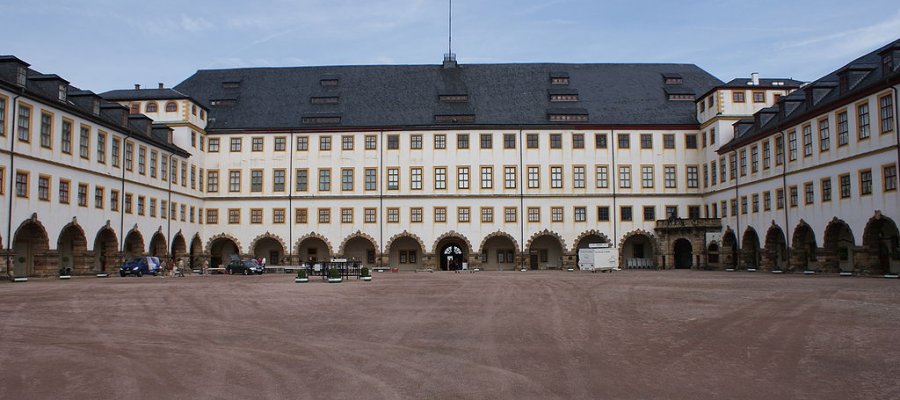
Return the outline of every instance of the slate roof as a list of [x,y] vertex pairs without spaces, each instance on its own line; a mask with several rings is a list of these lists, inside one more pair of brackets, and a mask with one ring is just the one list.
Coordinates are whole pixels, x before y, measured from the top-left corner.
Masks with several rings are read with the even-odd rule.
[[101,96],[110,101],[124,101],[135,100],[139,101],[150,100],[168,100],[191,99],[190,96],[171,88],[164,88],[162,89],[138,89],[116,90],[108,91],[101,94]]
[[[884,47],[862,56],[839,69],[781,98],[775,107],[764,109],[756,113],[751,120],[742,120],[738,122],[735,138],[717,150],[719,154],[723,154],[760,139],[774,134],[786,128],[803,122],[813,117],[858,98],[900,82],[900,38]],[[893,70],[883,72],[882,53],[894,51]],[[840,85],[842,75],[847,76],[847,87],[842,91]],[[876,116],[877,109],[870,109],[871,115]]]
[[[446,124],[436,122],[435,115],[474,115],[473,125],[527,126],[570,125],[566,122],[549,122],[548,114],[555,109],[586,110],[589,119],[578,124],[605,125],[652,125],[697,124],[694,102],[670,101],[666,94],[663,74],[677,74],[683,77],[683,86],[689,93],[701,93],[723,83],[709,73],[692,64],[463,64],[453,68],[431,65],[338,66],[201,70],[175,87],[175,91],[189,96],[210,109],[208,130],[237,129],[270,129],[313,128],[323,126],[303,122],[304,117],[339,116],[340,122],[329,127],[434,127]],[[556,90],[578,91],[578,102],[550,103],[548,94]],[[439,95],[468,95],[468,102],[440,102]],[[311,98],[340,96],[338,104],[312,104]],[[550,76],[569,76],[569,85],[551,85]],[[338,79],[338,86],[322,86],[321,79]],[[213,105],[214,100],[234,100],[235,105]],[[223,88],[224,82],[240,82],[239,88]]]

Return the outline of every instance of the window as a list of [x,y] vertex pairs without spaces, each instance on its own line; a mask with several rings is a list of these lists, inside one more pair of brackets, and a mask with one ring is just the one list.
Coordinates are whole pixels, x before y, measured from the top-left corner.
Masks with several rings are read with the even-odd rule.
[[480,134],[480,148],[483,149],[491,149],[492,147],[492,138],[493,138],[492,134]]
[[229,192],[240,192],[241,188],[241,171],[237,170],[232,170],[234,171],[229,171]]
[[842,111],[837,114],[838,138],[838,145],[841,146],[847,145],[849,141],[849,132],[848,115],[846,111]]
[[504,168],[504,187],[507,189],[515,189],[516,187],[517,176],[516,166],[508,166]]
[[832,197],[831,178],[825,178],[821,180],[821,191],[822,201],[825,202],[831,201]]
[[[95,188],[95,209],[103,209],[104,205],[104,188],[97,186]],[[151,208],[151,216],[155,216],[155,209]],[[150,203],[154,206],[155,208],[155,203]],[[155,202],[155,198],[154,200],[150,201]]]
[[318,222],[323,224],[328,223],[330,223],[330,208],[319,208],[318,211]]
[[208,170],[207,173],[207,192],[214,193],[218,192],[219,186],[219,170]]
[[754,91],[753,94],[753,102],[756,103],[765,103],[765,93],[763,92],[758,92]]
[[537,134],[527,134],[526,137],[526,145],[528,149],[535,149],[539,148],[539,135]]
[[584,166],[573,166],[573,188],[580,189],[585,188],[586,174]]
[[308,136],[298,136],[296,140],[296,150],[299,151],[308,151],[309,149],[309,140]]
[[[119,210],[119,192],[116,190],[110,190],[110,210],[115,212]],[[68,198],[68,183],[66,186],[66,195]],[[62,181],[60,187],[62,189]],[[66,202],[68,203],[68,199]]]
[[330,151],[332,146],[331,145],[331,137],[329,136],[321,136],[319,142],[319,150],[322,151]]
[[241,151],[242,143],[242,139],[238,137],[234,138],[230,138],[230,151],[233,152],[239,152]]
[[365,150],[376,150],[377,148],[377,137],[374,135],[365,135],[364,140],[365,145],[364,143]]
[[437,167],[434,169],[435,173],[435,177],[434,188],[439,190],[446,189],[446,181],[447,177],[446,172],[446,167]]
[[218,138],[209,138],[208,142],[207,151],[210,152],[219,152],[219,147],[220,139]]
[[607,206],[599,206],[597,207],[598,217],[598,221],[604,222],[605,221],[609,221],[610,219],[609,207]]
[[894,109],[892,96],[890,94],[879,98],[880,115],[880,131],[882,134],[892,132],[894,128]]
[[663,138],[664,149],[674,149],[675,147],[675,135],[673,134],[665,134],[664,133]]
[[860,171],[859,176],[860,174],[860,195],[868,195],[872,193],[872,173],[870,169]]
[[688,134],[686,135],[685,136],[685,144],[687,149],[697,149],[697,135],[695,134]]
[[481,189],[493,189],[493,168],[489,166],[481,166]]
[[608,188],[609,183],[608,180],[608,166],[604,165],[599,165],[595,167],[596,183],[596,188]]
[[331,169],[319,169],[319,191],[322,192],[331,191]]
[[89,145],[90,141],[90,132],[91,128],[87,126],[82,125],[80,128],[79,146],[80,150],[80,157],[84,159],[89,159],[89,153],[90,149]]
[[665,188],[677,188],[677,177],[676,166],[664,166],[664,184]]
[[459,207],[457,208],[458,212],[458,222],[463,223],[471,222],[470,221],[470,208],[468,207]]
[[562,188],[563,184],[562,167],[558,166],[551,166],[550,169],[550,174],[551,188]]
[[[38,182],[38,199],[44,201],[50,201],[50,192],[49,188],[50,184],[50,176],[40,175]],[[24,183],[26,186],[24,189],[26,191],[25,195],[18,195],[21,197],[27,197],[27,176],[26,174]],[[19,194],[19,178],[17,174],[17,194]]]
[[732,199],[730,200],[731,216],[737,216],[738,212],[737,199]]
[[262,192],[263,182],[263,170],[251,170],[251,192]]
[[646,166],[641,166],[641,172],[642,188],[654,188],[654,166]]
[[218,224],[218,209],[207,209],[206,212],[206,224]]
[[19,112],[17,126],[18,124],[18,140],[25,142],[30,142],[30,123],[31,111],[32,111],[31,107],[23,104],[19,105]]
[[286,151],[286,137],[275,137],[274,140],[274,151]]
[[343,135],[341,138],[341,146],[342,150],[353,150],[354,148],[354,137],[350,135]]
[[481,222],[484,223],[492,223],[493,221],[493,208],[491,207],[481,207]]
[[146,146],[139,146],[138,151],[138,173],[142,175],[146,173]]
[[423,221],[423,208],[421,207],[414,207],[410,208],[410,221],[413,223],[422,223]]
[[[181,185],[183,186],[187,186],[186,181],[187,171],[187,165],[185,161],[181,161]],[[174,180],[174,174],[173,176],[173,182]],[[173,166],[174,168],[174,163]]]
[[883,191],[885,192],[897,190],[897,168],[896,164],[892,165],[888,165],[883,167]]
[[689,218],[693,220],[701,218],[700,217],[700,207],[698,206],[688,206],[688,212]]
[[240,224],[240,210],[238,209],[228,209],[228,224]]
[[640,141],[641,149],[652,149],[653,145],[652,134],[641,134],[640,137]]
[[554,222],[563,222],[564,220],[564,214],[563,207],[551,207],[551,221]]
[[540,208],[538,207],[528,207],[527,213],[528,215],[528,222],[540,222]]
[[40,143],[42,147],[46,148],[50,148],[52,144],[52,121],[53,117],[50,113],[42,112],[41,115],[40,138]]
[[799,198],[798,187],[796,186],[790,186],[789,189],[790,203],[790,207],[797,207],[799,203]]
[[770,165],[771,153],[771,147],[770,142],[767,140],[763,142],[763,169],[769,169],[771,164]]
[[377,221],[377,209],[373,208],[365,208],[364,211],[364,223],[376,223]]
[[870,135],[870,126],[869,111],[869,107],[868,103],[863,103],[858,105],[857,106],[857,117],[858,137],[860,140],[868,138]]
[[434,139],[434,149],[446,149],[446,135],[444,134],[435,134]]
[[145,215],[145,197],[143,196],[138,196],[137,199],[137,214],[140,215]]
[[285,192],[286,171],[283,169],[277,169],[273,171],[273,192]]
[[305,208],[296,208],[295,211],[295,223],[300,224],[304,224],[308,223],[308,210]]
[[753,146],[751,149],[751,173],[757,173],[759,168],[759,150],[758,146]]
[[341,191],[354,191],[354,170],[351,168],[345,168],[341,170]]
[[808,182],[804,184],[804,195],[805,205],[809,205],[814,203],[814,186],[812,182]]
[[805,125],[802,129],[803,133],[803,137],[804,157],[812,156],[813,152],[812,131],[811,125]]
[[767,191],[763,193],[763,207],[764,211],[770,211],[771,209],[771,192]]
[[586,207],[574,207],[573,211],[574,213],[574,221],[577,222],[585,222],[586,220]]
[[132,211],[133,201],[133,195],[130,193],[126,193],[124,196],[124,212],[130,214],[134,211]]
[[410,136],[410,149],[422,149],[422,135],[420,134],[415,134]]
[[710,144],[715,144],[716,140],[716,132],[715,128],[711,128],[709,132]]
[[698,177],[698,166],[686,166],[687,182],[687,188],[699,188]]
[[679,217],[678,212],[678,207],[676,206],[665,206],[665,213],[666,217],[671,218],[677,218]]
[[295,191],[300,192],[306,192],[308,189],[308,169],[296,169],[295,172],[296,182],[295,187]]
[[631,188],[631,166],[619,166],[619,188]]
[[[61,151],[66,154],[71,154],[72,125],[72,122],[67,120],[63,120],[62,126],[61,139]],[[113,144],[114,144],[113,151],[114,149],[114,162],[113,166],[118,167],[118,140],[116,139]]]
[[133,170],[133,150],[134,144],[126,141],[125,144],[125,158],[124,156],[125,166],[126,170],[131,171]]
[[434,222],[446,222],[446,207],[435,207],[434,210]]
[[776,154],[775,161],[776,165],[781,165],[784,161],[784,140],[783,136],[775,136],[775,148]]
[[710,165],[711,177],[711,185],[715,185],[717,181],[717,165],[715,161],[711,161],[709,165]]
[[745,101],[745,92],[743,91],[732,91],[733,102],[736,103],[744,103]]
[[595,135],[595,148],[600,149],[606,149],[608,146],[607,139],[607,135],[602,133],[598,133],[596,134]]
[[469,147],[469,135],[467,134],[457,134],[457,148],[460,149],[468,149]]
[[789,143],[789,161],[795,161],[798,155],[797,152],[798,151],[797,146],[797,135],[795,130],[788,131]]
[[469,189],[469,167],[457,167],[458,183],[458,189]]
[[655,214],[655,207],[653,206],[644,206],[643,209],[643,220],[646,221],[653,221],[656,219]]
[[387,168],[387,190],[399,190],[399,168]]
[[830,142],[829,121],[827,117],[818,121],[819,133],[820,151],[825,151],[829,150],[830,146]]
[[562,139],[561,141],[562,135],[560,134],[550,134],[550,148],[553,149],[561,149],[562,147]]
[[517,220],[517,208],[515,207],[505,207],[504,210],[504,222],[509,223],[515,223]]
[[720,181],[721,182],[725,182],[727,178],[726,175],[726,161],[724,157],[719,159]]
[[[260,152],[264,150],[264,138],[260,137],[255,137],[251,138],[251,151],[254,152]],[[252,221],[252,217],[251,215],[251,219]]]
[[168,219],[168,205],[167,201],[161,199],[160,203],[160,207],[159,211],[161,219]]
[[540,188],[540,166],[528,166],[528,188]]
[[3,97],[0,97],[0,136],[6,136],[6,124],[7,98]]
[[618,148],[622,149],[626,149],[630,148],[630,135],[627,133],[621,133],[623,134],[618,134]]
[[341,207],[340,212],[341,223],[353,223],[353,209],[351,208],[342,208]]
[[745,176],[747,172],[747,154],[746,149],[742,149],[739,154],[740,163],[740,167],[739,172],[740,172],[740,176]]
[[621,205],[620,210],[621,221],[633,221],[632,208],[631,206],[622,206]]
[[785,198],[783,189],[777,189],[776,192],[776,208],[780,210],[784,208],[785,206]]
[[375,168],[366,168],[364,171],[364,185],[366,191],[373,191],[377,189],[377,173]]

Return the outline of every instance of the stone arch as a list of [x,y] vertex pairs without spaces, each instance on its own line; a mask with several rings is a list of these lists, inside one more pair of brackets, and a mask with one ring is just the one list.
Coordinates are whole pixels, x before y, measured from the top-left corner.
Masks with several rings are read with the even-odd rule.
[[390,253],[390,247],[394,244],[396,240],[406,237],[415,240],[418,244],[422,252],[426,251],[426,247],[422,239],[417,235],[408,232],[408,231],[404,230],[404,231],[395,235],[390,238],[385,247],[385,253]]
[[742,237],[741,254],[741,267],[748,269],[760,269],[760,242],[759,237],[756,231],[753,227],[748,226],[745,231]]
[[86,236],[83,229],[73,217],[73,221],[62,228],[59,235],[56,248],[59,256],[60,267],[71,268],[71,272],[77,274],[83,274],[89,271],[90,269]]
[[720,262],[720,245],[718,241],[713,240],[707,244],[707,258],[708,268],[717,268]]
[[[530,269],[561,268],[567,265],[566,260],[566,251],[567,247],[565,241],[561,235],[553,231],[545,230],[534,233],[529,239],[526,244],[525,250],[528,254],[527,264]],[[546,241],[548,238],[555,243],[546,243],[544,248],[539,246],[540,241]],[[558,257],[551,250],[558,245],[559,253]],[[559,263],[555,262],[559,258]]]
[[[317,239],[323,242],[328,253],[328,257],[325,257],[324,261],[328,261],[329,258],[334,256],[335,252],[333,246],[327,237],[315,232],[311,232],[298,238],[294,245],[294,252],[300,257],[300,261],[305,261],[303,256],[303,252],[301,246],[304,241],[311,239]],[[315,257],[318,258],[318,255]]]
[[[204,251],[206,254],[210,254],[212,250],[212,246],[217,240],[222,239],[227,239],[233,242],[240,251],[241,248],[240,241],[232,235],[225,233],[221,233],[211,237],[207,242]],[[199,239],[199,236],[196,237]]]
[[362,239],[366,240],[371,243],[377,252],[378,246],[377,241],[371,236],[358,230],[358,231],[354,233],[349,235],[343,239],[339,247],[338,255],[344,256],[347,249],[346,250],[347,243],[354,239]]
[[552,231],[546,229],[535,233],[527,240],[525,247],[525,249],[530,249],[532,246],[534,241],[538,238],[542,236],[550,236],[554,238],[558,241],[560,245],[565,252],[566,247],[565,240],[561,235],[553,231]]
[[[473,247],[469,239],[464,235],[452,230],[437,237],[432,247],[432,252],[437,258],[437,263],[441,270],[454,270],[462,268],[468,264],[472,269],[480,263],[480,259],[474,251]],[[460,242],[463,248],[460,248],[455,244]]]
[[93,248],[94,260],[94,269],[99,272],[106,273],[108,269],[114,269],[120,264],[119,255],[119,245],[118,238],[114,230],[110,225],[108,221],[107,224],[99,230],[95,236]]
[[505,232],[499,230],[485,236],[481,242],[478,250],[479,254],[483,253],[485,244],[490,240],[497,237],[501,237],[509,239],[513,244],[516,252],[522,252],[517,241],[513,236]]
[[153,235],[149,243],[148,250],[149,255],[160,258],[161,260],[169,257],[167,242],[165,236],[162,232],[161,226]]
[[786,237],[783,230],[773,221],[766,234],[764,246],[764,256],[762,261],[763,269],[768,270],[775,270],[780,271],[785,269],[788,258],[787,249]]
[[693,245],[690,239],[686,237],[679,237],[671,242],[671,252],[673,260],[673,267],[676,269],[690,269],[695,266],[693,262],[694,256],[694,252]]
[[266,233],[259,235],[252,240],[249,249],[252,254],[257,245],[260,240],[267,239],[272,239],[276,241],[280,244],[283,249],[287,249],[288,247],[284,241],[281,237],[275,234],[269,233],[271,232],[266,232]]
[[720,250],[721,265],[726,269],[735,268],[738,258],[738,250],[736,234],[734,232],[730,227],[727,227],[722,237],[722,244]]
[[[620,249],[619,260],[620,267],[625,268],[652,268],[656,267],[656,255],[661,254],[658,241],[655,235],[648,231],[641,229],[637,229],[623,235],[619,242],[618,248]],[[634,246],[640,244],[640,248]],[[647,245],[645,250],[643,244]]]
[[791,249],[791,263],[794,269],[799,271],[808,270],[813,270],[817,269],[816,257],[817,247],[815,234],[812,228],[802,218],[795,228],[792,236]]
[[443,241],[454,239],[457,239],[465,243],[466,247],[467,254],[474,254],[473,246],[467,237],[452,230],[441,235],[435,240],[433,245],[432,250],[434,254],[438,254],[440,251],[439,247]]
[[[426,255],[427,250],[420,236],[404,231],[395,235],[390,238],[385,247],[383,258],[388,265],[399,268],[403,270],[413,270],[425,267],[430,261]],[[413,245],[416,247],[414,250]]]
[[[240,242],[234,237],[225,233],[221,233],[210,238],[207,244],[206,251],[210,258],[210,267],[218,267],[223,266],[229,262],[232,255],[241,256],[241,249]],[[233,248],[227,248],[229,242]]]
[[855,239],[851,228],[846,222],[834,216],[826,227],[823,239],[823,268],[830,272],[852,271],[854,262],[853,261],[855,246]]
[[[286,253],[288,248],[282,238],[278,235],[268,232],[259,235],[251,241],[249,253],[256,258],[264,258],[267,265],[277,265],[285,263],[289,263],[289,255]],[[273,246],[271,245],[266,248],[259,248],[267,242],[276,244]]]
[[185,239],[180,229],[173,238],[171,246],[171,253],[174,257],[179,258],[184,257],[188,255],[187,247]]
[[190,265],[191,269],[196,269],[202,264],[203,252],[203,245],[199,233],[198,233],[193,236],[188,252],[189,254]]
[[25,277],[33,275],[48,276],[56,272],[56,260],[50,256],[49,239],[46,229],[34,213],[31,218],[24,221],[17,228],[11,242],[11,250],[15,255],[13,262],[13,270],[15,277]]
[[900,272],[900,233],[897,225],[893,220],[888,217],[883,215],[879,210],[875,214],[866,224],[863,235],[863,245],[865,249],[865,259],[860,261],[866,266],[873,272],[879,274],[896,273]]
[[126,259],[135,256],[140,256],[144,255],[144,241],[143,236],[136,226],[131,229],[125,237],[124,241],[123,254]]
[[595,236],[600,238],[602,242],[607,243],[611,243],[611,241],[606,234],[597,230],[590,230],[583,232],[574,240],[571,251],[576,252],[578,251],[582,241],[592,236]]

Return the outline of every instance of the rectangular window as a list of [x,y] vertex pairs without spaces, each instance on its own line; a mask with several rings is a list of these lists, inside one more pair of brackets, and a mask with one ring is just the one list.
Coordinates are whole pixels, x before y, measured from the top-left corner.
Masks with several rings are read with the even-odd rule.
[[527,134],[526,137],[526,147],[529,149],[535,149],[539,148],[539,135],[537,134]]
[[711,185],[715,185],[717,181],[717,176],[718,174],[717,169],[717,165],[715,161],[711,161],[709,165],[710,165],[711,177]]
[[797,135],[795,130],[788,131],[789,143],[789,160],[792,161],[796,160],[798,156],[798,150]]
[[597,207],[598,217],[598,221],[605,222],[610,220],[609,206],[599,206]]
[[79,146],[80,150],[80,157],[84,159],[89,159],[90,145],[90,134],[91,128],[87,126],[82,125],[80,128]]
[[38,199],[44,201],[50,201],[50,177],[48,176],[40,175],[38,182]]
[[665,188],[677,188],[677,177],[676,166],[664,166],[664,182]]
[[815,199],[814,198],[814,185],[812,182],[808,182],[804,184],[804,196],[805,204],[808,205],[813,204]]
[[618,134],[618,148],[621,149],[626,149],[630,148],[630,134],[626,133],[620,133],[622,134]]
[[516,135],[514,134],[503,134],[503,143],[504,149],[515,149],[516,147]]
[[759,150],[758,146],[753,146],[751,149],[751,173],[757,173],[759,169]]
[[558,166],[551,166],[550,169],[550,174],[551,188],[563,188],[563,178],[562,167]]
[[458,222],[463,223],[465,223],[470,222],[470,208],[468,207],[458,207]]
[[849,140],[849,130],[848,115],[847,111],[842,111],[837,114],[838,140],[838,146],[843,146],[848,144]]
[[206,224],[218,224],[218,209],[207,209],[206,212]]
[[540,208],[538,207],[528,207],[527,213],[528,215],[528,222],[540,222]]
[[138,151],[138,173],[142,175],[146,173],[146,146],[139,146]]
[[665,214],[667,218],[677,218],[679,217],[678,212],[678,207],[676,206],[665,206]]
[[892,96],[889,94],[879,98],[880,115],[880,131],[882,134],[894,131],[894,109]]
[[491,149],[492,147],[492,143],[493,135],[491,134],[480,134],[480,148],[483,149]]
[[586,207],[574,207],[573,211],[574,213],[574,221],[577,222],[585,222],[586,220]]
[[422,149],[422,135],[420,134],[415,134],[410,136],[410,149]]
[[53,117],[50,113],[42,112],[41,115],[40,138],[40,143],[42,147],[47,148],[51,148],[52,142],[52,121]]
[[23,142],[30,142],[30,120],[32,108],[29,106],[23,104],[19,106],[19,111],[17,125],[18,139]]
[[137,214],[140,215],[145,215],[145,197],[143,196],[138,196],[137,199]]
[[646,221],[653,221],[656,219],[655,214],[655,206],[644,206],[643,209],[643,220]]
[[446,149],[446,135],[444,134],[435,134],[434,137],[434,148],[437,149]]
[[540,188],[540,166],[528,166],[528,188]]
[[152,150],[150,154],[150,169],[149,167],[151,179],[152,178],[156,178],[157,176],[157,167],[158,153],[156,150]]
[[491,207],[481,207],[481,222],[484,223],[492,223],[493,221],[493,208]]
[[775,161],[776,165],[782,165],[784,161],[784,140],[783,136],[775,136]]
[[686,135],[685,136],[685,147],[688,149],[697,149],[697,135],[695,134],[688,134]]
[[663,135],[664,145],[664,149],[674,149],[675,147],[675,135],[673,134],[665,134]]
[[[183,186],[187,186],[186,180],[187,174],[187,165],[185,161],[181,161],[181,185]],[[174,173],[173,175],[173,182],[174,180]]]
[[802,127],[803,134],[803,138],[804,158],[812,155],[813,151],[812,130],[811,125],[806,125]]
[[[259,152],[263,151],[264,147],[264,138],[260,137],[251,137],[251,152]],[[253,214],[251,211],[251,224],[253,220]],[[261,216],[261,209],[259,218],[260,222],[262,218]]]
[[769,169],[771,164],[770,165],[771,159],[771,147],[770,142],[767,140],[763,142],[763,169]]
[[262,192],[263,188],[263,170],[251,170],[251,192]]
[[763,207],[764,211],[770,211],[771,209],[771,192],[767,191],[763,193]]
[[387,168],[387,190],[399,190],[399,168]]
[[631,188],[631,166],[619,166],[619,188]]
[[284,192],[285,190],[286,174],[286,170],[282,169],[277,169],[273,171],[273,192]]
[[209,138],[208,142],[207,151],[215,153],[215,152],[219,152],[220,139],[218,138]]
[[596,134],[595,135],[595,148],[600,149],[604,149],[608,148],[607,135],[602,133],[598,133]]
[[573,166],[573,188],[580,189],[585,188],[586,176],[585,166]]
[[739,154],[740,163],[740,167],[739,172],[740,172],[740,176],[746,176],[747,170],[747,154],[746,149],[742,149]]
[[318,211],[318,222],[321,224],[325,224],[330,223],[330,208],[319,208]]
[[446,189],[446,180],[447,178],[446,167],[437,167],[433,170],[435,171],[435,175],[434,188],[440,190]]
[[296,140],[296,150],[299,151],[308,151],[309,149],[309,137],[307,136],[298,136]]
[[632,211],[632,207],[630,206],[621,206],[620,209],[620,215],[621,221],[632,221],[633,219]]
[[295,191],[300,192],[304,192],[308,191],[308,169],[295,169],[295,177],[296,181],[295,186]]
[[765,93],[763,92],[758,92],[754,91],[753,94],[753,102],[756,103],[765,103]]
[[469,189],[469,167],[457,167],[458,183],[458,189]]
[[322,136],[320,137],[319,150],[322,151],[330,151],[332,147],[331,136]]
[[481,189],[493,189],[493,167],[489,166],[481,166]]
[[[119,192],[116,190],[110,190],[110,210],[116,212],[119,210]],[[66,194],[68,197],[68,182],[66,188]],[[62,181],[59,187],[62,188]],[[68,200],[65,202],[68,203]]]
[[790,186],[789,189],[789,201],[790,207],[797,207],[799,204],[799,194],[798,187],[796,186]]
[[831,201],[832,197],[831,178],[825,178],[821,180],[821,191],[822,201],[825,202]]
[[207,192],[212,193],[217,193],[219,188],[219,170],[208,170],[207,173]]
[[390,150],[395,150],[399,149],[399,135],[393,134],[387,136],[387,146],[386,148]]
[[640,143],[641,149],[652,149],[653,147],[652,134],[641,134],[640,137]]
[[872,193],[872,174],[871,170],[867,169],[859,172],[860,180],[860,195],[868,195]]
[[340,212],[341,223],[353,223],[353,209],[351,208],[342,208],[341,207]]
[[377,137],[374,135],[365,135],[364,141],[365,145],[365,150],[376,150],[377,148]]
[[646,166],[641,166],[641,178],[642,188],[654,188],[654,166]]
[[698,177],[698,166],[686,166],[687,182],[687,188],[699,188]]
[[377,209],[375,208],[365,208],[364,211],[364,223],[376,223],[377,221]]
[[857,117],[858,137],[860,140],[868,138],[871,134],[870,130],[870,126],[869,107],[868,103],[865,103],[857,105]]
[[242,140],[239,136],[234,138],[230,138],[230,151],[233,152],[240,152],[241,150],[242,144]]
[[240,209],[228,209],[228,224],[240,224],[241,215],[240,214]]
[[[66,154],[71,154],[72,126],[73,126],[72,122],[64,119],[62,124],[61,141],[61,151]],[[115,139],[113,143],[114,147],[113,146],[114,155],[113,166],[118,167],[119,163],[118,156],[118,139]]]
[[469,147],[469,135],[467,134],[457,134],[457,148],[460,149],[468,149]]
[[851,180],[849,174],[845,174],[840,176],[839,175],[840,185],[840,190],[841,198],[849,198],[851,195]]
[[126,193],[124,196],[124,212],[130,214],[134,211],[132,211],[133,201],[133,195],[130,193]]
[[435,207],[434,210],[434,222],[437,222],[441,223],[446,222],[446,207]]
[[724,157],[719,159],[720,181],[724,183],[725,182],[727,178],[726,173],[726,161]]
[[125,158],[124,156],[125,167],[127,171],[133,171],[133,152],[134,147],[133,143],[127,142],[126,140],[125,145]]
[[286,151],[286,137],[275,137],[274,140],[274,151],[283,152],[281,151]]
[[736,103],[744,103],[745,101],[745,92],[743,91],[732,91],[733,102]]
[[344,150],[353,150],[354,148],[354,137],[350,135],[345,135],[341,136],[341,149]]
[[[783,189],[777,189],[776,192],[776,208],[780,210],[784,208],[785,206],[785,198]],[[724,210],[723,208],[723,212],[724,214]]]
[[0,137],[6,136],[6,123],[7,119],[6,115],[7,107],[7,99],[3,97],[0,97]]
[[595,168],[596,188],[608,188],[609,183],[608,180],[608,166],[604,165],[596,165]]
[[326,192],[331,190],[331,169],[319,169],[319,188],[318,188],[320,192]]
[[[104,197],[104,192],[105,194],[104,188],[97,186],[95,189],[95,209],[103,209],[105,200]],[[155,207],[155,199],[151,201],[151,216],[155,216],[155,209],[152,208]]]
[[818,121],[820,147],[820,151],[828,151],[830,148],[830,141],[829,122],[829,118],[825,118]]
[[516,187],[517,175],[516,166],[508,166],[504,168],[504,187],[507,189],[515,189]]
[[410,208],[410,221],[413,223],[422,223],[423,221],[423,208],[421,207],[414,207]]
[[897,168],[896,164],[891,165],[883,166],[883,192],[893,191],[897,190],[898,181]]
[[232,170],[234,171],[229,171],[229,192],[241,192],[241,171],[237,170]]
[[564,214],[563,207],[551,207],[551,221],[554,222],[564,222]]
[[515,207],[505,207],[504,210],[504,222],[509,223],[515,223],[517,220],[517,208]]
[[738,211],[737,199],[730,199],[731,216],[737,216],[739,209]]
[[308,210],[305,208],[296,208],[295,211],[295,223],[300,224],[304,224],[308,223]]
[[375,168],[366,168],[364,171],[364,183],[366,191],[373,191],[377,189],[377,172]]
[[354,170],[351,168],[345,168],[341,170],[341,191],[354,191]]

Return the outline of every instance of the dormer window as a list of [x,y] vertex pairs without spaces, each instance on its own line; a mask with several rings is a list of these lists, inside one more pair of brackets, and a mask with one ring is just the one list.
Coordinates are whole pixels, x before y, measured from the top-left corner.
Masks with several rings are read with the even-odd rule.
[[341,124],[341,116],[317,116],[315,117],[303,117],[300,121],[304,124]]
[[59,84],[61,85],[58,85],[58,100],[62,102],[65,102],[67,98],[67,86],[63,84]]
[[338,104],[339,102],[339,97],[335,96],[324,96],[320,97],[311,97],[310,100],[311,104]]
[[475,115],[469,114],[463,114],[459,115],[435,115],[433,120],[437,123],[473,123],[475,120]]
[[320,85],[324,87],[333,87],[338,86],[339,82],[339,80],[335,78],[328,78],[324,79],[320,79]]
[[575,102],[579,101],[578,94],[551,94],[549,98],[551,102]]
[[569,85],[569,77],[568,73],[564,72],[550,72],[550,81],[552,85]]
[[439,100],[444,103],[464,103],[468,102],[468,96],[465,94],[460,94],[456,95],[439,95]]
[[169,101],[171,102],[167,102],[165,106],[165,111],[168,112],[177,112],[177,107],[178,109],[177,103],[173,102],[175,101]]
[[693,101],[696,97],[692,94],[671,94],[668,96],[668,100],[673,101]]
[[92,107],[92,111],[94,115],[100,115],[101,106],[100,101],[99,99],[95,99],[93,102]]
[[225,89],[239,89],[241,85],[241,81],[230,81],[226,82],[222,82],[222,88]]
[[238,100],[234,99],[214,99],[216,100],[211,100],[210,103],[213,106],[235,106]]
[[158,104],[155,102],[148,102],[145,107],[145,111],[148,113],[154,113],[158,112]]
[[664,83],[666,85],[679,85],[683,84],[683,80],[681,75],[676,73],[665,73],[661,75],[663,75]]
[[888,53],[882,56],[882,70],[883,76],[885,76],[889,74],[889,73],[893,71],[893,59],[892,54]]
[[23,67],[18,67],[17,70],[17,74],[16,83],[20,86],[25,86],[26,84],[27,78],[26,69]]

